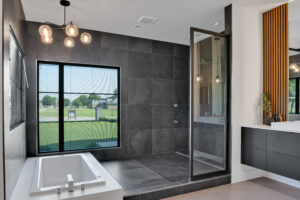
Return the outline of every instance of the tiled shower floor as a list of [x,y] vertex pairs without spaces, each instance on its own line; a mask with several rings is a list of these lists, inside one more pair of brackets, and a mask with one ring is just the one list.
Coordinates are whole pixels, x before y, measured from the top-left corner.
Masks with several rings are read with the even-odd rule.
[[[184,184],[190,182],[189,177],[189,159],[182,155],[175,153],[171,154],[168,154],[138,157],[126,160],[122,160],[101,162],[101,163],[111,174],[119,183],[123,188],[125,197],[132,196],[153,191],[160,189]],[[205,173],[215,171],[219,169],[199,162],[194,165],[195,170],[199,173]]]

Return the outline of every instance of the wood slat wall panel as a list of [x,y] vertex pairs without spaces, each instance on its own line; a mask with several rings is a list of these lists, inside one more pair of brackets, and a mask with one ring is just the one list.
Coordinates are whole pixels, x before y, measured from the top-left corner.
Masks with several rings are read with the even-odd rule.
[[288,120],[288,87],[289,83],[288,66],[289,59],[288,54],[288,4],[283,4],[283,5],[273,9],[263,14],[263,91],[267,93],[272,103],[272,113],[275,114],[282,113],[284,122]]

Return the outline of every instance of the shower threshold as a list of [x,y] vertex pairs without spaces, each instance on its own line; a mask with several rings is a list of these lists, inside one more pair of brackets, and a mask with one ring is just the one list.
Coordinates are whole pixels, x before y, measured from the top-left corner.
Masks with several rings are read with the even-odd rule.
[[[123,187],[125,200],[132,200],[137,199],[141,200],[148,199],[154,200],[168,197],[216,186],[229,183],[230,181],[230,175],[228,174],[217,176],[211,178],[198,180],[199,181],[191,181],[189,177],[189,159],[181,153],[172,153],[168,154],[152,155],[131,158],[131,159],[100,162],[111,174],[119,184]],[[220,170],[219,169],[207,164],[199,162],[197,165],[194,164],[198,173],[204,174]]]

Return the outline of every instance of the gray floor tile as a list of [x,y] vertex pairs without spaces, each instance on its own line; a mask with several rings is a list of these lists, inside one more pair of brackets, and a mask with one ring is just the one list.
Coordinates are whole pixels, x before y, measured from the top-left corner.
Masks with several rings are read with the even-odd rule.
[[[153,200],[179,194],[184,190],[186,191],[193,191],[201,186],[190,181],[189,174],[189,159],[179,154],[171,153],[169,154],[151,155],[147,155],[126,160],[110,161],[101,163],[112,175],[119,183],[123,187],[125,199],[149,199]],[[202,163],[196,164],[195,168],[200,174],[214,169],[212,167]],[[193,190],[189,190],[189,183]]]
[[134,158],[136,161],[140,163],[144,166],[149,168],[154,166],[161,166],[168,165],[172,164],[172,163],[165,159],[160,157],[161,156],[150,155],[148,156],[138,157]]
[[150,169],[164,178],[171,182],[174,182],[182,179],[188,177],[189,174],[187,170],[179,166],[172,164],[169,165],[153,166],[148,167],[150,168]]
[[129,170],[141,168],[144,168],[141,164],[132,159],[128,159],[130,160],[125,160],[111,161],[101,162],[102,165],[109,171],[113,173],[117,173],[125,170]]
[[142,186],[147,186],[153,184],[155,184],[155,181],[161,181],[159,180],[163,178],[157,174],[146,168],[139,168],[137,169],[128,170],[124,170],[119,174],[113,174],[113,176],[119,183],[120,184],[128,189],[135,189]]
[[176,154],[166,154],[160,155],[158,156],[166,160],[167,160],[172,163],[187,169],[188,171],[189,167],[189,158],[185,157],[175,153]]

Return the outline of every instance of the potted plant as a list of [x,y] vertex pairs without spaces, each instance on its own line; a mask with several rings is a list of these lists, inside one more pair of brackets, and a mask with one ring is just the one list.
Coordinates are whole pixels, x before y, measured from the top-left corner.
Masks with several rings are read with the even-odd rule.
[[267,93],[263,93],[263,110],[265,115],[264,118],[264,124],[269,125],[270,125],[273,119],[272,112],[272,107],[271,102],[268,98],[268,97]]

